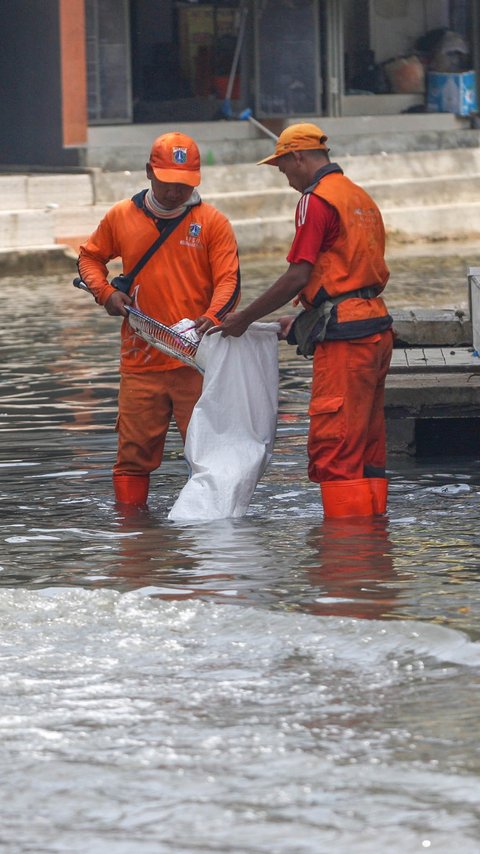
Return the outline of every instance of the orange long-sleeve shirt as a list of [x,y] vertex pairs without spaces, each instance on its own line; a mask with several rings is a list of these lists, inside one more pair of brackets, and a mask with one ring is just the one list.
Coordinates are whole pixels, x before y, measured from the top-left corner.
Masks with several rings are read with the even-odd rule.
[[[236,239],[228,219],[211,205],[202,202],[192,207],[173,232],[153,255],[137,276],[130,296],[134,297],[136,306],[146,314],[169,326],[184,318],[209,317],[215,325],[220,323],[224,316],[235,308],[240,298],[240,272]],[[104,305],[115,289],[108,283],[108,262],[117,257],[121,258],[124,272],[129,273],[158,237],[159,233],[155,219],[144,210],[143,203],[144,191],[130,199],[119,202],[109,210],[95,231],[81,248],[78,263],[80,275],[92,291],[98,303]],[[158,351],[134,334],[126,318],[121,327],[121,371],[138,372],[156,370],[168,370],[182,366],[182,363]]]

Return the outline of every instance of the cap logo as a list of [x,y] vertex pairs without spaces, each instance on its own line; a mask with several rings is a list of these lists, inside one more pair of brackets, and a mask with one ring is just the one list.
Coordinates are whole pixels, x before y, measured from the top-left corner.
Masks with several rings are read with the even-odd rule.
[[173,158],[174,162],[180,165],[184,165],[187,161],[187,149],[184,147],[173,147]]

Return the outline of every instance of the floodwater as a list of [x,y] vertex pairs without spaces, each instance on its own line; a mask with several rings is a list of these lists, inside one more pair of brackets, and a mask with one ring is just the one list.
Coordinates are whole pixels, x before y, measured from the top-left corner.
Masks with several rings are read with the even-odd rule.
[[[323,521],[317,488],[306,479],[305,445],[309,366],[282,343],[278,435],[274,457],[244,519],[201,524],[173,524],[165,518],[187,476],[176,431],[169,434],[165,464],[153,479],[149,511],[124,516],[114,508],[109,474],[115,448],[118,324],[64,278],[2,281],[0,444],[0,689],[0,851],[9,854],[68,852],[87,854],[224,854],[407,854],[424,851],[478,853],[480,836],[480,577],[479,572],[480,460],[463,458],[389,459],[391,490],[388,515],[384,519]],[[465,265],[478,265],[480,259],[442,249],[429,258],[404,251],[391,260],[390,306],[467,307]],[[283,261],[256,261],[243,265],[247,299],[285,267]]]

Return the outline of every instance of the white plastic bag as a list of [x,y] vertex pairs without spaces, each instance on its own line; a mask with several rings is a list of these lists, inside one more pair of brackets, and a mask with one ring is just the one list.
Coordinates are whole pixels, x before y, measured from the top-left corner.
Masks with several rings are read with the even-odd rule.
[[198,349],[196,359],[205,371],[202,394],[193,412],[187,432],[185,447],[185,456],[190,469],[190,477],[168,515],[171,521],[214,520],[245,515],[257,484],[271,458],[275,437],[278,402],[278,323],[253,323],[241,338],[228,337],[224,338],[219,334],[204,336]]

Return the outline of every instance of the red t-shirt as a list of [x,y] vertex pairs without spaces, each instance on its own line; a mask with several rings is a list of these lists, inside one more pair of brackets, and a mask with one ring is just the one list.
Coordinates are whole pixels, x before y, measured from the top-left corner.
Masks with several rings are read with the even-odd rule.
[[296,233],[287,257],[288,263],[298,263],[306,261],[314,265],[320,252],[325,252],[330,248],[339,235],[339,215],[335,208],[314,193],[307,193],[301,197],[296,208],[295,221]]

